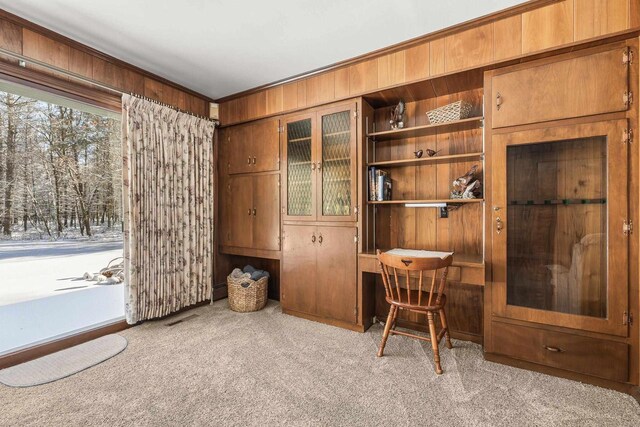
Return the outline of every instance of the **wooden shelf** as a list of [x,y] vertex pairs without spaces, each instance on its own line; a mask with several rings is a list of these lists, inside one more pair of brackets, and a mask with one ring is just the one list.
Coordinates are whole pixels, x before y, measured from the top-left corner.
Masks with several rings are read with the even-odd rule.
[[[484,268],[484,262],[482,254],[472,254],[454,253],[453,258],[453,264],[451,265],[457,266],[477,268]],[[360,257],[372,258],[376,258],[376,252],[364,252],[359,254]],[[382,252],[386,251],[391,249],[381,249]]]
[[310,137],[301,137],[303,138],[300,138],[290,139],[285,142],[290,142],[288,143],[294,142],[307,141],[313,139]]
[[595,199],[555,199],[533,200],[515,200],[509,201],[509,206],[521,206],[544,205],[574,205],[597,204],[606,204],[606,199],[602,198],[597,198]]
[[458,131],[482,127],[483,117],[474,117],[472,118],[464,119],[445,123],[425,125],[392,130],[369,133],[368,132],[367,137],[377,141],[408,138],[427,135],[436,130],[441,130],[445,129],[449,131]]
[[367,166],[383,167],[382,166],[389,168],[394,167],[411,166],[413,165],[428,164],[449,163],[476,160],[482,160],[484,153],[480,152],[470,153],[448,155],[429,157],[398,160],[374,162],[368,163]]
[[395,200],[373,201],[367,201],[367,204],[403,204],[434,203],[459,204],[474,203],[480,203],[484,201],[484,199],[429,199],[425,200]]

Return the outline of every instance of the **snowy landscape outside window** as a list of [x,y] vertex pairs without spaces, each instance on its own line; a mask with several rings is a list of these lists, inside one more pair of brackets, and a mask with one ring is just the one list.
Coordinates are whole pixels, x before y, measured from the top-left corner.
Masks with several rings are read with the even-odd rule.
[[0,278],[0,309],[9,304],[108,285],[114,285],[118,281],[85,280],[105,267],[114,259],[114,264],[121,262],[123,245],[121,123],[119,114],[61,98],[59,103],[53,96],[29,97],[32,92],[27,88],[21,94],[0,90]]

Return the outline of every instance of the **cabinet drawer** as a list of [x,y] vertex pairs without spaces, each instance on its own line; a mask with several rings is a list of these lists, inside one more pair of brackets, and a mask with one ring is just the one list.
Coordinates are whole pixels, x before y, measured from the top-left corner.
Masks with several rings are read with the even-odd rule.
[[499,322],[492,322],[492,335],[495,352],[503,355],[530,362],[616,381],[624,382],[628,381],[628,347],[626,343],[545,330]]
[[515,66],[513,71],[497,71],[491,80],[492,90],[492,127],[496,128],[607,113],[627,110],[627,106],[623,100],[623,95],[627,92],[628,80],[628,65],[623,64],[623,55],[627,50],[619,46],[605,51],[527,67]]

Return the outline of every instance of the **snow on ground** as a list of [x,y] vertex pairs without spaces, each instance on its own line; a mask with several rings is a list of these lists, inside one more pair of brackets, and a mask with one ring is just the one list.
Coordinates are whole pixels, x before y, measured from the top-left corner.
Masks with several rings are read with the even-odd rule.
[[113,259],[122,256],[124,246],[117,234],[109,237],[103,236],[94,240],[83,239],[50,241],[16,241],[12,240],[0,241],[0,306],[77,290],[73,289],[60,290],[67,288],[102,286],[82,279],[82,275],[86,272],[96,273]]

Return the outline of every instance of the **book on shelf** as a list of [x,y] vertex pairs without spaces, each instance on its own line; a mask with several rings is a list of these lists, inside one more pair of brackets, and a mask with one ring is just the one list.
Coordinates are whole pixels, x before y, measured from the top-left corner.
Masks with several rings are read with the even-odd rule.
[[392,182],[388,172],[374,167],[370,167],[368,172],[369,178],[369,200],[374,201],[378,201],[391,200]]

